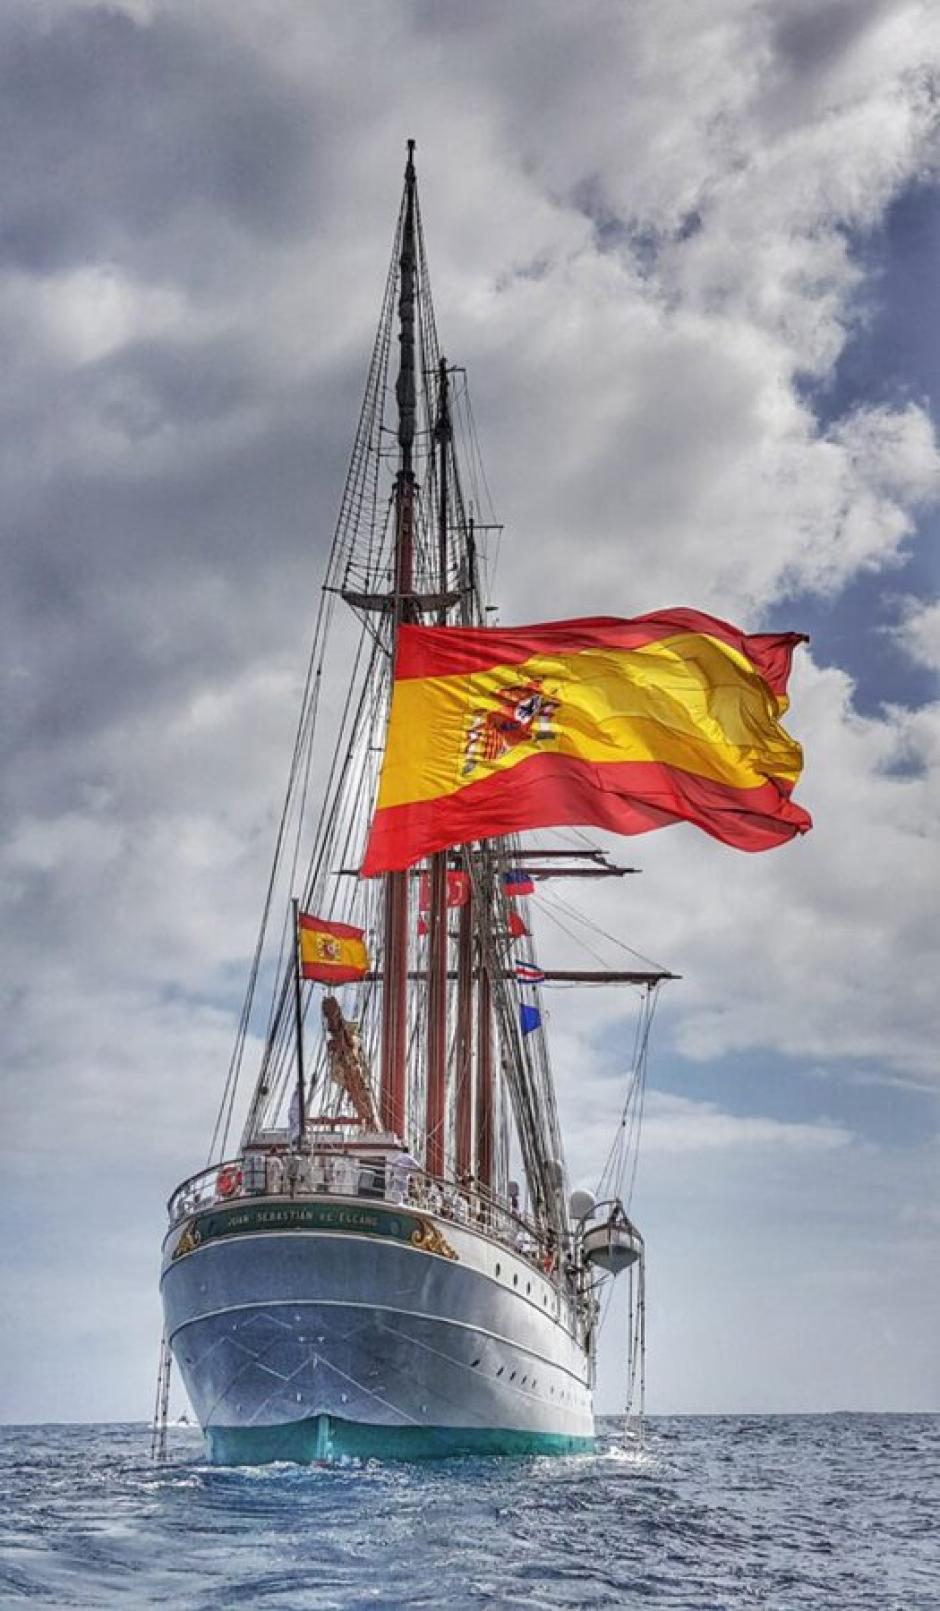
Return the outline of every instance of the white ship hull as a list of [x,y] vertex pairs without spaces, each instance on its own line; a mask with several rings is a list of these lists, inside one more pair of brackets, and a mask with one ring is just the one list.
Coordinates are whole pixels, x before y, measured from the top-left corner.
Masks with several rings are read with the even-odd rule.
[[162,1286],[168,1338],[213,1459],[222,1463],[363,1456],[410,1458],[471,1452],[576,1451],[593,1446],[592,1351],[577,1334],[575,1305],[561,1284],[520,1253],[470,1227],[414,1209],[332,1197],[297,1199],[266,1197],[200,1212],[167,1237]]

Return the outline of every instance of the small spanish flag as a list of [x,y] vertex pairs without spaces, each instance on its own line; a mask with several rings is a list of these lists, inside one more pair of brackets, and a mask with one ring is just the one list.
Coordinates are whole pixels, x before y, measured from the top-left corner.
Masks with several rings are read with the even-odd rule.
[[324,983],[337,984],[361,980],[369,970],[370,964],[362,929],[347,924],[332,922],[307,914],[300,914],[298,919],[301,975],[306,979]]

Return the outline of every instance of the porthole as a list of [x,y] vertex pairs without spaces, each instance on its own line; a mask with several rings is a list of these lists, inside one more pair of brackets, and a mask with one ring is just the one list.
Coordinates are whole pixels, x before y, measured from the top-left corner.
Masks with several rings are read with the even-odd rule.
[[526,1286],[526,1293],[529,1294],[531,1293],[531,1283],[527,1281]]
[[501,1273],[501,1265],[498,1261],[495,1266],[495,1274],[498,1278]]
[[518,1286],[519,1279],[518,1274],[514,1274],[513,1278],[513,1282],[514,1286]]
[[471,1368],[476,1368],[480,1363],[480,1358],[478,1357],[471,1362]]
[[516,1377],[516,1371],[513,1371],[510,1375],[509,1380],[514,1381]]
[[503,1375],[505,1367],[502,1366],[497,1370],[496,1375],[497,1377],[501,1377]]
[[525,1376],[523,1376],[521,1384],[523,1386],[527,1385],[528,1378]]

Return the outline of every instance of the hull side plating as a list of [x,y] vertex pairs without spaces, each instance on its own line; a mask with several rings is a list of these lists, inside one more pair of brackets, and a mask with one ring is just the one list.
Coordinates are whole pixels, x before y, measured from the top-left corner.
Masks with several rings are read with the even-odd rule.
[[569,1451],[589,1447],[593,1438],[590,1356],[574,1333],[569,1302],[530,1261],[464,1227],[441,1225],[450,1256],[367,1235],[297,1230],[219,1237],[174,1258],[176,1237],[168,1245],[162,1290],[170,1343],[214,1460],[224,1463],[327,1459],[348,1455],[413,1458],[469,1452]]

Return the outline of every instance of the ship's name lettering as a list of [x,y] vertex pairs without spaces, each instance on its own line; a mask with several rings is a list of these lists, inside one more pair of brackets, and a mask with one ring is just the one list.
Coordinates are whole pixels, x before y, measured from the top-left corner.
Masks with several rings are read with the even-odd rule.
[[229,1214],[218,1228],[222,1233],[253,1229],[262,1226],[292,1226],[308,1224],[320,1228],[344,1228],[397,1235],[401,1235],[402,1227],[398,1218],[383,1221],[374,1213],[355,1209],[329,1208],[322,1206],[296,1205],[284,1208],[260,1209]]

